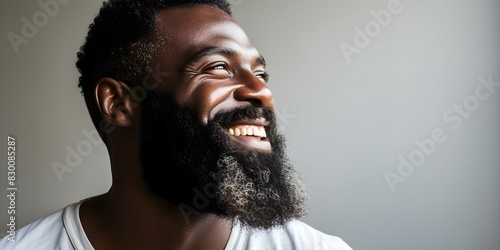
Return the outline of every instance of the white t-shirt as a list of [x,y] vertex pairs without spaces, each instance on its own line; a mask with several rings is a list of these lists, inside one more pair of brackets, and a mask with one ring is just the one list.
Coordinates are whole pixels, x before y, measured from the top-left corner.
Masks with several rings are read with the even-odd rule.
[[[84,231],[79,218],[79,209],[82,202],[70,205],[48,216],[38,220],[16,231],[15,242],[9,241],[7,236],[0,241],[0,249],[5,250],[17,249],[22,250],[26,249],[59,250],[94,250]],[[268,249],[279,250],[298,249],[311,250],[320,249],[343,250],[353,250],[343,240],[337,237],[325,234],[314,229],[301,221],[296,220],[291,222],[283,229],[275,229],[271,231],[258,231],[251,234],[237,223],[233,227],[228,241],[225,250],[241,250],[245,249],[250,250],[264,250]]]

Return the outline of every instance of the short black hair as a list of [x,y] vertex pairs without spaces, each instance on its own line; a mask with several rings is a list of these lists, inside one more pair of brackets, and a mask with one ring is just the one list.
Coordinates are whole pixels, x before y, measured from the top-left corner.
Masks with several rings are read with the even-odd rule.
[[230,5],[224,0],[110,0],[104,3],[94,21],[90,26],[85,42],[78,53],[78,60],[76,65],[81,75],[78,84],[81,90],[94,125],[101,134],[102,139],[106,142],[106,136],[100,128],[102,117],[97,107],[94,93],[94,89],[98,80],[103,77],[109,77],[123,82],[129,85],[140,85],[147,75],[150,62],[160,51],[164,45],[156,37],[156,30],[155,17],[158,12],[169,8],[203,5],[213,6],[222,10],[231,15]]

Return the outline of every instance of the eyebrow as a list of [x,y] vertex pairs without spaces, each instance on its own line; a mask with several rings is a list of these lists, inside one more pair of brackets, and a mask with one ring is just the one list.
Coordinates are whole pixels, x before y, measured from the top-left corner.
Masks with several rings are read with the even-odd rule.
[[[227,56],[235,56],[238,54],[235,50],[225,47],[219,46],[215,46],[217,47],[208,47],[202,50],[197,53],[189,60],[187,64],[191,64],[199,62],[201,60],[206,57],[214,55],[222,55],[220,54]],[[259,55],[256,59],[256,63],[263,65],[264,67],[266,66],[266,62],[263,56],[259,54]]]

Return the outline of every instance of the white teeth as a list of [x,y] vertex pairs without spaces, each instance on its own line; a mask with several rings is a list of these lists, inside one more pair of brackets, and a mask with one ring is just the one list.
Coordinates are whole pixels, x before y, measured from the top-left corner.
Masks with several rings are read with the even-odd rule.
[[266,137],[266,133],[265,128],[261,126],[249,125],[240,125],[229,128],[227,131],[230,135],[239,136],[245,136]]

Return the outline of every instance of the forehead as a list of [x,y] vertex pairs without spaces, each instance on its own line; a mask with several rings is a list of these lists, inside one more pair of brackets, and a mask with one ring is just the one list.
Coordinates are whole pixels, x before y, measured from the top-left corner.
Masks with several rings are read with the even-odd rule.
[[200,6],[179,7],[166,10],[159,12],[156,17],[156,24],[160,35],[168,41],[167,53],[178,60],[189,56],[208,47],[217,47],[221,46],[230,48],[237,51],[246,50],[247,54],[251,49],[256,55],[258,53],[251,43],[243,30],[229,14],[215,7],[199,5]]

